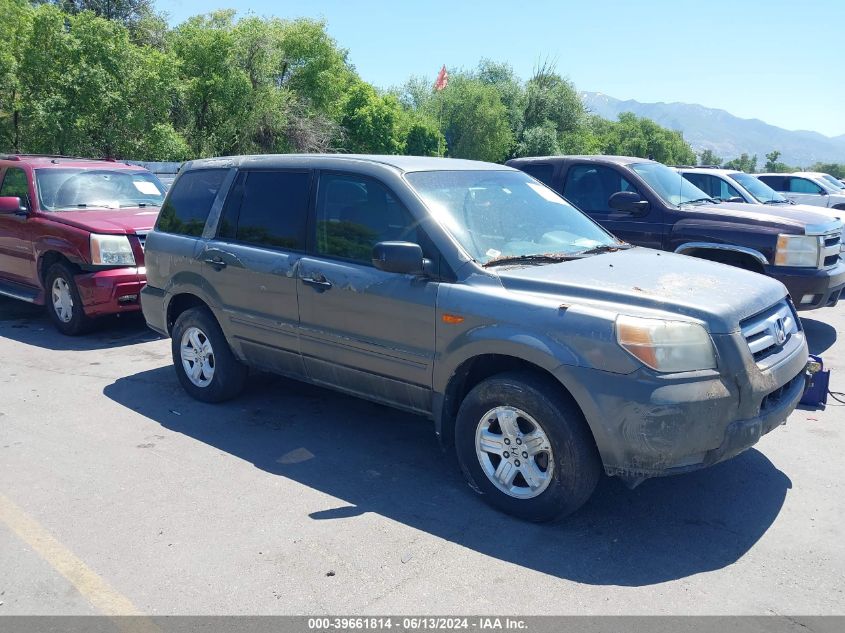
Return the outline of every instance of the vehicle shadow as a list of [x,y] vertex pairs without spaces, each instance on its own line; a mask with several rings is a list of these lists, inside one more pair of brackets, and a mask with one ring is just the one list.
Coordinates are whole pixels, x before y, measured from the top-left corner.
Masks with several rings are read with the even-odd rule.
[[0,297],[0,336],[30,345],[53,350],[95,350],[134,344],[154,340],[161,337],[147,328],[141,312],[98,319],[96,329],[85,335],[74,337],[66,336],[58,332],[47,315],[43,306],[37,306],[24,302]]
[[837,341],[837,332],[835,328],[827,323],[814,319],[801,317],[801,322],[804,328],[807,339],[809,350],[811,354],[820,355],[832,346]]
[[120,379],[104,388],[105,396],[148,417],[164,427],[230,453],[267,472],[299,482],[345,502],[336,508],[303,514],[302,520],[339,521],[371,511],[492,557],[556,576],[588,584],[632,586],[650,585],[725,567],[737,561],[759,540],[779,514],[792,481],[759,452],[752,449],[733,460],[697,473],[648,481],[631,492],[617,481],[604,477],[591,501],[577,513],[559,524],[539,525],[518,521],[490,509],[464,484],[452,457],[441,451],[428,420],[326,390],[273,376],[255,376],[243,397],[222,405],[208,405],[190,399],[178,385],[172,367],[163,367]]

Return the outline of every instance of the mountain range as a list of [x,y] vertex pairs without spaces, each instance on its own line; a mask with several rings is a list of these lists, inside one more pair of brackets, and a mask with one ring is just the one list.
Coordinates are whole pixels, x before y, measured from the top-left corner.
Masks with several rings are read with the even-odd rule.
[[615,120],[618,115],[624,112],[630,112],[653,120],[664,127],[680,131],[696,152],[709,148],[726,161],[732,159],[743,153],[758,156],[758,165],[762,166],[765,162],[765,154],[777,149],[781,152],[780,161],[789,165],[806,167],[816,162],[834,162],[845,163],[845,136],[829,137],[813,131],[792,131],[768,124],[758,119],[741,119],[724,110],[711,108],[696,104],[678,103],[644,103],[633,100],[620,100],[598,92],[582,92],[581,96],[588,110],[604,118]]

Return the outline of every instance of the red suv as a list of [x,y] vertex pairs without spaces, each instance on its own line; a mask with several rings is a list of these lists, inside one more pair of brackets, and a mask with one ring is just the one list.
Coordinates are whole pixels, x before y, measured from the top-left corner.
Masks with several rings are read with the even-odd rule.
[[143,168],[113,161],[30,155],[0,155],[0,294],[48,307],[48,313],[59,330],[68,335],[80,334],[92,326],[96,317],[108,314],[138,311],[140,292],[145,284],[144,243],[146,235],[155,223],[166,189],[153,174]]

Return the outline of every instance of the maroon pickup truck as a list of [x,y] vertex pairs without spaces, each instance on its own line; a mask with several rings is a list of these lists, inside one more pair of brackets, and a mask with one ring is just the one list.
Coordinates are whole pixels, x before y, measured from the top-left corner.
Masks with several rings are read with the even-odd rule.
[[166,189],[155,176],[143,168],[113,161],[26,155],[1,155],[0,160],[0,294],[47,307],[50,317],[60,331],[71,336],[88,331],[100,316],[140,310],[140,292],[145,284],[144,243],[146,235],[155,223]]

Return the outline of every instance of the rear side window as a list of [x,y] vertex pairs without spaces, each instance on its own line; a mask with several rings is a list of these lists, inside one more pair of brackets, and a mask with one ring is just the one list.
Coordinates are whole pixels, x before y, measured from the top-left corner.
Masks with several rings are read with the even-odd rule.
[[8,168],[3,179],[2,186],[0,186],[0,196],[5,197],[20,197],[23,203],[29,206],[29,191],[27,177],[25,171],[19,168]]
[[170,233],[192,236],[201,236],[212,206],[228,170],[224,169],[193,170],[183,174],[174,185],[161,210],[157,225],[157,230]]
[[544,163],[536,163],[519,166],[521,170],[548,186],[551,187],[554,173],[554,167],[552,164]]
[[712,176],[706,174],[696,173],[682,173],[683,177],[697,187],[712,197],[718,197],[718,188],[714,188],[715,180]]
[[782,176],[758,176],[759,179],[773,189],[773,190],[783,192],[788,190],[786,186],[786,178]]
[[790,178],[789,183],[789,191],[795,193],[818,194],[822,193],[822,188],[818,185],[809,180],[802,178]]
[[310,184],[310,172],[270,171],[253,171],[239,173],[222,217],[219,232],[219,237],[264,247],[304,251]]

